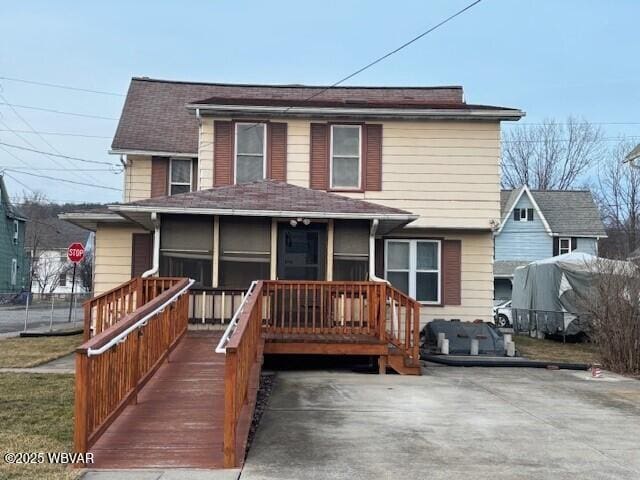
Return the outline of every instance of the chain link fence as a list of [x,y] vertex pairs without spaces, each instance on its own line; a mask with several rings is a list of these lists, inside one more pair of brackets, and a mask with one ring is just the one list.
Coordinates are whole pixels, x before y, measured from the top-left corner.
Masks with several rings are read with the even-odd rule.
[[0,334],[30,330],[49,331],[57,330],[75,326],[83,321],[83,303],[93,295],[89,292],[71,293],[30,293],[25,292],[15,293],[0,293]]

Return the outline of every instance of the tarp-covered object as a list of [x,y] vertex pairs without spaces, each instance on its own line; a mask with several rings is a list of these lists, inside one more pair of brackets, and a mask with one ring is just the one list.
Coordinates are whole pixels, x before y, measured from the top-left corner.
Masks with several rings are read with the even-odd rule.
[[467,355],[470,353],[471,339],[479,339],[479,354],[503,356],[505,354],[504,347],[504,339],[502,333],[495,328],[493,324],[464,322],[456,321],[434,320],[426,324],[423,330],[426,346],[435,347],[437,340],[438,333],[445,333],[445,338],[449,339],[449,353],[452,355]]
[[636,266],[628,262],[610,260],[596,257],[585,253],[576,252],[533,262],[525,266],[517,268],[514,273],[512,300],[512,310],[515,326],[519,330],[538,330],[543,333],[574,335],[584,331],[585,325],[582,304],[583,299],[588,298],[595,281],[600,273],[617,273],[621,275],[633,275]]

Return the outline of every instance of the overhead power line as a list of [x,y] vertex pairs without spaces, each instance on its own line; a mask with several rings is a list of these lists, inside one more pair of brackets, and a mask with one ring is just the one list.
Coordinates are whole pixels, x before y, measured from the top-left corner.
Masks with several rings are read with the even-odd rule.
[[71,86],[38,81],[23,79],[12,77],[0,76],[0,80],[4,80],[14,82],[28,84],[61,89],[104,95],[113,96],[117,96],[121,97],[125,95],[124,94],[106,91]]
[[101,185],[79,182],[71,180],[48,176],[49,175],[43,175],[22,171],[9,168],[5,168],[4,171],[7,171],[22,175],[26,175],[45,179],[67,183],[84,186],[103,189],[117,191],[122,191],[118,188]]
[[[548,141],[544,140],[514,139],[516,140],[501,140],[502,143],[543,143],[566,142],[576,141],[575,140],[569,139],[553,139]],[[622,141],[630,139],[640,139],[640,136],[626,136],[622,137],[605,137],[598,140],[605,141]]]
[[[539,126],[558,125],[562,126],[570,124],[566,122],[554,122],[540,123],[518,122],[514,122],[512,123],[503,123],[503,125],[514,127],[529,126]],[[571,122],[570,125],[640,125],[640,122],[593,122],[586,121],[582,122]]]
[[106,165],[113,166],[117,166],[117,164],[105,161],[92,160],[86,159],[80,157],[70,156],[62,154],[58,154],[44,151],[33,148],[30,148],[7,143],[3,142],[0,142],[0,145],[3,145],[7,147],[42,154],[49,156],[56,157],[88,163]]
[[[483,0],[476,0],[460,10],[423,32],[391,51],[381,56],[355,71],[337,81],[329,86],[322,89],[304,100],[304,101],[308,101],[320,95],[326,91],[339,85],[368,69],[393,55],[419,40],[447,23],[473,7]],[[288,112],[293,107],[289,107],[282,112],[284,113]]]
[[55,132],[41,131],[21,130],[13,129],[15,130],[5,129],[0,129],[0,132],[11,132],[31,134],[35,134],[49,136],[62,136],[77,137],[86,138],[107,139],[111,139],[111,136],[101,135],[96,135],[86,134],[67,132]]
[[91,114],[72,112],[62,111],[54,109],[39,107],[17,104],[13,104],[6,102],[0,102],[0,105],[4,105],[17,108],[34,110],[57,114],[73,116],[87,118],[114,121],[119,119],[114,117],[109,117]]
[[[77,169],[65,168],[40,168],[22,167],[11,165],[0,165],[0,169],[5,168],[9,168],[13,170],[42,171],[40,172],[110,172],[115,174],[122,173],[116,169],[102,168],[81,168]],[[113,166],[117,168],[114,164]]]

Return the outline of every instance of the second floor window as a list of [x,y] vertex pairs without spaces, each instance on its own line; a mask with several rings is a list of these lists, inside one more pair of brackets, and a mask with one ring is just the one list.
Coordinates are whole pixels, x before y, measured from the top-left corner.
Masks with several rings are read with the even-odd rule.
[[265,179],[266,161],[266,125],[263,123],[236,123],[235,173],[235,183],[239,184]]
[[356,190],[361,188],[361,127],[358,125],[331,125],[331,144],[330,169],[331,189],[347,189]]
[[559,253],[560,255],[567,254],[572,252],[572,245],[571,238],[560,238],[559,241]]
[[190,192],[192,189],[192,167],[193,163],[191,159],[178,159],[172,158],[170,161],[170,175],[169,179],[170,191],[170,195],[173,195]]

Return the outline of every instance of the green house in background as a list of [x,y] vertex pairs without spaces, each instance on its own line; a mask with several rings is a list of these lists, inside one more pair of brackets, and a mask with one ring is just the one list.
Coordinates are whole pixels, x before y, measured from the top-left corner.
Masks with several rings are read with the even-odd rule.
[[26,218],[19,211],[16,207],[11,204],[4,180],[0,174],[0,294],[19,292],[27,287],[29,271],[24,247]]

